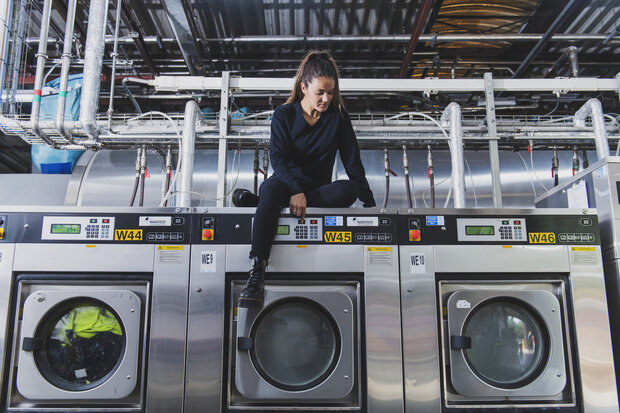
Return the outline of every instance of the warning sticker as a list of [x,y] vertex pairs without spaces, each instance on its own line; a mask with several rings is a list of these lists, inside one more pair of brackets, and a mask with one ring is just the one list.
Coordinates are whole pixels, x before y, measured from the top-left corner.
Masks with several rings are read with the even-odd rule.
[[200,272],[216,272],[216,251],[201,251],[201,267]]
[[410,274],[417,274],[426,273],[425,262],[425,257],[424,253],[410,253]]
[[392,247],[367,247],[368,264],[386,264],[393,265],[393,254]]
[[593,247],[571,247],[571,263],[574,265],[597,265],[597,258],[596,249]]
[[182,250],[173,250],[161,249],[157,251],[158,259],[159,263],[172,264],[183,264],[183,254]]

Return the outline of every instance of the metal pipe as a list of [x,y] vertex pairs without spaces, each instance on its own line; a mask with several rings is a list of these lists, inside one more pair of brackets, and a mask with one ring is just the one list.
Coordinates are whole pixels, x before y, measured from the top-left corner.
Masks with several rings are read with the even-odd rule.
[[112,55],[112,66],[111,81],[109,101],[109,105],[107,113],[108,115],[108,130],[111,130],[112,116],[114,111],[113,106],[114,94],[115,90],[116,70],[116,64],[118,49],[118,36],[120,28],[120,23],[122,4],[122,0],[117,0],[116,5],[116,17],[115,26],[114,43]]
[[[4,89],[5,71],[7,64],[6,57],[8,53],[8,42],[13,2],[7,0],[0,2],[0,99]],[[0,105],[0,113],[2,108]]]
[[578,0],[570,0],[568,4],[566,4],[560,13],[549,27],[543,36],[532,49],[515,72],[512,78],[516,78],[522,75],[533,60],[540,53],[542,49],[551,39],[553,35],[558,29],[560,24],[577,1]]
[[147,154],[146,147],[142,146],[140,161],[140,197],[139,206],[142,207],[144,206],[145,182],[146,177],[147,173]]
[[[163,192],[162,196],[163,198],[167,194],[170,187],[170,184],[172,172],[172,153],[171,148],[172,147],[168,146],[166,154],[165,165],[165,183]],[[167,206],[168,200],[169,199],[165,199],[163,206]]]
[[254,158],[253,170],[254,176],[254,194],[258,196],[258,173],[260,169],[259,166],[259,149],[257,148],[255,149]]
[[554,178],[554,186],[558,186],[559,184],[559,158],[558,153],[557,146],[553,146],[552,166],[551,170],[552,178]]
[[57,105],[56,118],[56,127],[67,143],[75,143],[73,139],[65,127],[65,109],[69,72],[71,61],[71,54],[74,25],[77,2],[77,0],[69,0],[65,30],[65,35],[64,39],[63,52],[61,58],[62,63],[61,68],[60,80]]
[[[235,43],[239,44],[256,43],[306,43],[310,42],[321,43],[337,42],[341,43],[352,42],[388,42],[405,43],[410,41],[411,35],[372,35],[306,36],[302,35],[294,36],[268,36],[248,36],[196,39],[197,42],[210,43]],[[434,40],[435,44],[453,42],[482,42],[486,43],[509,42],[518,42],[523,43],[540,41],[545,34],[528,33],[518,34],[512,33],[510,34],[421,34],[418,39],[419,42],[430,42]],[[608,39],[608,44],[620,44],[620,36],[612,33],[614,35],[591,33],[571,33],[565,34],[561,33],[552,35],[550,41],[557,42],[568,42],[572,43],[590,41],[603,42]],[[163,38],[156,36],[144,36],[143,41],[147,44],[166,44],[177,43],[176,38]],[[134,44],[134,36],[124,36],[118,38],[119,44]],[[114,44],[114,36],[105,36],[105,44]],[[40,41],[36,38],[26,38],[25,41],[29,44],[34,44]],[[53,38],[49,38],[47,43],[52,44],[58,41]]]
[[573,118],[573,122],[574,126],[583,128],[586,127],[585,121],[588,116],[591,116],[594,133],[594,137],[598,160],[608,156],[609,156],[609,147],[607,133],[605,126],[605,122],[603,114],[602,106],[599,100],[595,98],[591,98],[576,112]]
[[81,104],[80,113],[80,122],[85,133],[91,140],[97,141],[100,131],[96,121],[99,103],[100,80],[101,74],[104,50],[104,42],[107,18],[108,4],[108,0],[91,0],[88,14],[89,18],[85,51],[85,58],[83,75]]
[[185,112],[181,153],[181,165],[179,191],[180,193],[178,207],[191,207],[191,195],[193,176],[194,156],[196,129],[196,123],[199,111],[199,106],[194,100],[189,100],[185,107]]
[[130,90],[127,85],[127,82],[130,82],[144,84],[149,85],[149,81],[144,79],[129,77],[123,78],[122,85],[123,88],[126,92],[130,100],[133,104],[136,109],[137,113],[143,113],[139,105],[134,96]]
[[51,147],[55,147],[54,142],[46,135],[42,131],[40,127],[39,121],[41,98],[41,92],[45,67],[47,47],[47,37],[49,28],[51,13],[52,0],[45,0],[43,10],[40,33],[40,40],[37,55],[37,61],[34,87],[31,111],[31,123],[33,133]]
[[456,102],[452,102],[447,106],[442,115],[440,121],[443,126],[450,126],[450,147],[452,171],[451,176],[454,200],[454,208],[465,208],[465,192],[464,169],[463,141],[462,130],[461,108]]
[[266,180],[268,176],[269,163],[268,148],[265,148],[264,150],[263,161],[263,174],[264,180]]
[[389,179],[390,172],[390,168],[388,150],[386,147],[384,150],[384,159],[385,181],[385,186],[384,197],[382,205],[383,210],[387,207],[387,204],[389,196],[389,192],[390,178]]
[[431,207],[435,209],[435,196],[434,173],[434,164],[432,152],[431,145],[427,145],[428,152],[427,157],[427,173],[429,180],[429,184],[431,195]]
[[407,197],[408,207],[410,209],[413,207],[412,202],[412,198],[410,185],[409,178],[409,163],[406,145],[403,145],[403,165],[404,173],[406,188],[406,193]]
[[572,160],[573,164],[572,171],[573,177],[575,174],[575,173],[579,171],[580,166],[580,162],[579,160],[577,147],[574,147],[573,150],[573,156]]
[[138,148],[135,165],[135,173],[136,171],[134,185],[129,205],[131,207],[133,207],[137,193],[138,188],[140,179],[140,168],[141,152],[142,148]]
[[578,77],[579,70],[578,57],[578,50],[576,46],[569,46],[568,49],[568,55],[570,64],[571,72],[572,77]]
[[433,2],[433,0],[423,0],[423,2],[417,11],[411,35],[407,49],[400,68],[398,78],[404,78],[410,64],[411,58],[419,40],[420,35],[427,21]]
[[19,14],[17,28],[17,32],[14,38],[14,43],[12,61],[12,80],[9,99],[10,105],[9,114],[16,114],[16,101],[17,89],[19,81],[19,73],[21,65],[22,49],[24,39],[26,7],[27,0],[21,0],[19,10]]

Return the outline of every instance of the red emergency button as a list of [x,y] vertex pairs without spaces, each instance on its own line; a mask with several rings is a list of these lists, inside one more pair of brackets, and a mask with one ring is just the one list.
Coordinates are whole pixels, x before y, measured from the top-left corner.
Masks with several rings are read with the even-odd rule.
[[421,241],[421,234],[420,230],[409,230],[409,241]]
[[213,240],[214,235],[212,229],[203,229],[202,232],[202,240]]

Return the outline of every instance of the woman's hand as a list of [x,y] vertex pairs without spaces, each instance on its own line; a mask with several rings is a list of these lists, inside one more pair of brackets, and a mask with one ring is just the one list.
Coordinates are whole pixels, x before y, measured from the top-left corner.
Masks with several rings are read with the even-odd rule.
[[302,222],[304,221],[306,208],[307,203],[306,198],[304,193],[298,193],[298,194],[291,196],[289,203],[289,207],[292,214],[296,216],[301,218]]

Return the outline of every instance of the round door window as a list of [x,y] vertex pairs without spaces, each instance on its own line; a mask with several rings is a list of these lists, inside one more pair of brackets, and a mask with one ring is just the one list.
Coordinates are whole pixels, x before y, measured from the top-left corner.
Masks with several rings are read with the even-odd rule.
[[36,336],[44,341],[42,348],[34,352],[34,359],[37,367],[48,382],[62,389],[74,391],[86,390],[97,386],[107,379],[116,369],[121,361],[126,342],[123,326],[117,314],[107,304],[91,299],[86,299],[61,304],[40,322]]
[[333,319],[324,308],[311,301],[303,299],[293,301],[279,302],[266,309],[254,325],[252,335],[254,339],[254,347],[251,353],[254,364],[261,376],[273,385],[285,390],[299,391],[311,388],[319,384],[329,376],[335,367],[340,354],[340,337]]
[[464,324],[463,335],[471,337],[471,348],[464,351],[466,360],[469,366],[478,377],[492,385],[504,388],[518,388],[532,381],[537,377],[545,363],[548,355],[548,333],[544,325],[535,314],[526,304],[505,300],[499,300],[481,305],[470,314]]

